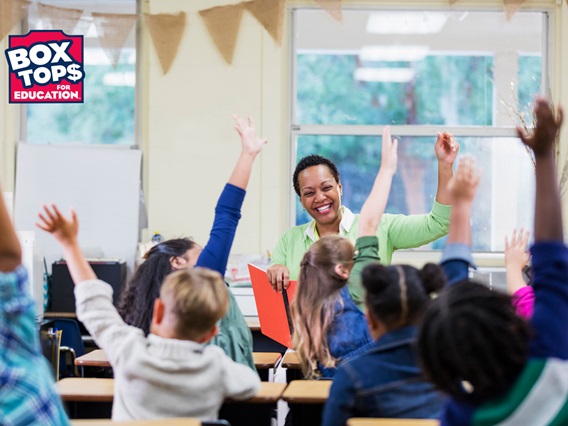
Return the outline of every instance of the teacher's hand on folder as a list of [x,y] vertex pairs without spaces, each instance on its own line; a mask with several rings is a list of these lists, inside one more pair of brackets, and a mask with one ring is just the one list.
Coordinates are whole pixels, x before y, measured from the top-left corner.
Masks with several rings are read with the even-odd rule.
[[288,268],[284,265],[279,264],[275,264],[268,268],[266,272],[269,280],[273,289],[280,292],[288,288],[289,284],[289,272]]

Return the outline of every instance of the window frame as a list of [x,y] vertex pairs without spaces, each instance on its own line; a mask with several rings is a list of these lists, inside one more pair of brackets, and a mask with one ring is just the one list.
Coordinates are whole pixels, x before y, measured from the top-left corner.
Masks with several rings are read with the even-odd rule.
[[[303,135],[358,136],[380,136],[386,125],[346,125],[300,124],[296,123],[297,101],[297,44],[295,35],[297,30],[296,13],[305,10],[313,10],[314,7],[295,5],[289,8],[289,86],[290,95],[288,109],[287,124],[289,151],[288,181],[290,182],[297,162],[298,137]],[[550,74],[553,66],[551,48],[554,18],[553,9],[544,7],[523,8],[523,12],[542,13],[542,64],[541,85],[546,93],[551,93],[551,78]],[[445,130],[457,137],[518,137],[514,126],[466,126],[443,126]],[[452,11],[499,12],[504,13],[502,9],[495,7],[486,7],[480,8],[464,6],[460,8],[451,7],[430,7],[418,8],[414,6],[406,8],[402,5],[392,7],[370,4],[363,7],[353,7],[343,6],[343,10],[384,11],[400,11],[404,12],[423,11],[434,11],[439,12]],[[441,250],[427,250],[405,249],[396,251],[393,259],[394,263],[403,259],[415,264],[422,264],[428,261],[436,261]],[[440,127],[436,125],[390,125],[391,133],[399,136],[436,137]],[[504,257],[504,251],[477,252],[475,258],[484,266],[493,266],[503,265]],[[296,226],[296,202],[297,196],[291,185],[288,185],[288,227]]]

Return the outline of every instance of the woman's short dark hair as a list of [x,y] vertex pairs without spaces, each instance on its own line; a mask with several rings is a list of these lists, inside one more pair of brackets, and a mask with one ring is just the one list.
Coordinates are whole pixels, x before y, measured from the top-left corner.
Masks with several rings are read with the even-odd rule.
[[340,177],[338,170],[334,163],[330,160],[324,157],[317,155],[312,154],[302,158],[298,163],[295,169],[293,176],[293,185],[296,193],[300,197],[299,174],[304,170],[310,167],[321,165],[328,167],[336,182],[339,183]]
[[497,291],[492,291],[484,285],[470,280],[466,280],[448,287],[441,292],[438,298],[431,303],[424,315],[418,337],[418,347],[424,373],[439,389],[457,399],[473,403],[497,397],[507,391],[520,374],[527,361],[531,331],[529,323],[517,315],[511,302],[511,297]]
[[389,330],[395,329],[416,323],[431,299],[431,295],[441,290],[447,281],[443,271],[439,265],[431,263],[427,264],[420,270],[408,265],[385,266],[377,263],[366,266],[362,273],[362,282],[366,291],[365,300],[367,308],[372,316],[379,321]]
[[184,257],[188,251],[195,246],[195,242],[187,238],[180,238],[165,241],[154,246],[144,256],[145,260],[137,269],[121,294],[118,306],[118,310],[124,321],[128,324],[142,329],[146,335],[149,333],[154,303],[159,296],[161,287],[165,277],[173,271],[170,261],[172,257]]

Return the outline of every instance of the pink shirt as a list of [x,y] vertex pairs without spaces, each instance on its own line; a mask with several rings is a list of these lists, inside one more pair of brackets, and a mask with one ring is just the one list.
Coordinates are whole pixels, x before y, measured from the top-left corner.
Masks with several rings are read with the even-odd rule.
[[521,317],[528,319],[532,318],[535,297],[533,288],[529,286],[525,286],[514,293],[512,297],[512,302],[517,314]]

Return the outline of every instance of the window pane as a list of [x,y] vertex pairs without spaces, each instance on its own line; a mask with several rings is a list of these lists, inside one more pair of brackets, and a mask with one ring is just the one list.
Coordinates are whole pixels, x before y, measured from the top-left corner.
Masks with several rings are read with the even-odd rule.
[[322,10],[299,10],[295,14],[296,96],[295,124],[409,124],[502,126],[513,124],[508,108],[501,108],[501,102],[518,112],[517,99],[523,104],[540,90],[543,20],[543,13],[518,13],[508,22],[503,12],[417,12],[344,10],[344,22],[339,27]]
[[[27,104],[26,109],[26,139],[28,143],[38,144],[61,143],[110,144],[135,145],[135,96],[136,74],[136,31],[133,27],[124,43],[118,65],[114,68],[101,44],[92,13],[136,14],[136,0],[115,0],[111,2],[95,2],[84,0],[67,1],[53,0],[49,4],[56,7],[81,9],[84,13],[76,25],[72,35],[84,35],[84,104]],[[28,25],[30,30],[50,29],[53,24],[39,13],[38,5],[32,5],[29,10]]]
[[31,104],[27,106],[27,142],[36,144],[59,143],[114,144],[134,144],[135,116],[135,70],[136,54],[134,49],[124,49],[121,55],[121,61],[116,70],[108,61],[103,50],[99,48],[85,49],[85,69],[84,90],[85,102],[81,104]]
[[[515,227],[531,227],[534,204],[534,172],[531,159],[519,140],[512,138],[471,138],[459,138],[461,155],[468,153],[475,157],[483,175],[473,209],[472,225],[474,250],[485,251],[503,250],[503,237]],[[297,158],[314,153],[330,158],[338,166],[343,187],[343,204],[358,214],[371,188],[380,164],[381,138],[366,136],[303,136],[298,137]],[[437,186],[437,163],[433,148],[434,140],[429,137],[402,137],[399,143],[399,160],[397,173],[394,178],[386,213],[420,214],[429,212],[436,194]],[[296,208],[296,225],[312,220],[303,209],[297,197]],[[433,243],[432,248],[442,248],[444,239]]]

